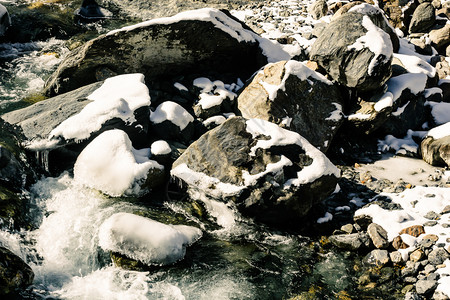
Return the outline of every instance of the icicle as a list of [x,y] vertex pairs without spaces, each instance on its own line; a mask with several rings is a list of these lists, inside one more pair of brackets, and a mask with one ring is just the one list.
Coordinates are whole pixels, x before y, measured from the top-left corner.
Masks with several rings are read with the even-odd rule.
[[36,157],[38,164],[42,166],[46,172],[49,172],[49,158],[48,160],[50,150],[37,150],[36,153]]

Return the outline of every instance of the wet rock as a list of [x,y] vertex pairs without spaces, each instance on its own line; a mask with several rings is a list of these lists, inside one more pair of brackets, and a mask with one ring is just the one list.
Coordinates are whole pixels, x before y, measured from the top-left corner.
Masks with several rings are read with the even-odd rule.
[[364,259],[365,264],[374,265],[378,267],[384,266],[390,262],[389,252],[386,250],[375,249],[370,252]]
[[[314,43],[310,52],[311,60],[316,61],[333,79],[346,86],[363,92],[375,90],[382,86],[389,78],[392,72],[391,67],[393,48],[389,35],[375,25],[386,21],[383,19],[376,19],[376,16],[366,16],[362,14],[354,12],[348,12],[331,22]],[[380,51],[373,52],[368,45],[357,41],[359,39],[364,39],[368,31],[368,27],[380,46]],[[379,18],[384,18],[381,14]]]
[[421,151],[423,160],[430,164],[434,166],[450,166],[450,136],[443,137],[438,139],[433,139],[435,138],[429,136],[424,139],[421,143]]
[[428,295],[432,293],[434,293],[433,292],[437,286],[437,281],[433,280],[419,280],[415,285],[416,290],[419,295]]
[[316,0],[308,9],[309,14],[315,19],[317,20],[321,18],[327,14],[328,10],[328,6],[326,1],[324,0]]
[[[235,117],[229,119],[218,127],[206,133],[187,148],[181,156],[174,162],[171,174],[188,184],[190,192],[199,192],[204,196],[226,201],[233,199],[239,210],[262,221],[275,224],[291,222],[305,216],[314,204],[322,200],[335,190],[337,179],[338,169],[331,165],[324,155],[296,133],[281,128],[275,124],[266,121],[253,119],[247,121],[241,117]],[[302,177],[308,167],[317,166],[314,176]],[[326,168],[318,167],[319,160]]]
[[368,226],[367,231],[368,234],[376,248],[380,249],[384,249],[388,247],[389,243],[387,233],[382,226],[379,225],[375,223],[373,223]]
[[31,268],[19,257],[14,254],[6,248],[0,247],[0,294],[4,296],[18,291],[23,290],[28,286],[32,284],[34,278],[34,274]]
[[330,240],[332,244],[339,248],[347,250],[357,250],[361,248],[362,247],[368,247],[369,238],[367,234],[363,233],[354,233],[352,234],[348,234],[336,235],[330,236]]
[[450,258],[450,255],[445,249],[441,248],[435,248],[429,253],[428,257],[429,263],[436,266],[437,265],[443,264],[446,259]]
[[7,10],[6,7],[1,4],[0,5],[0,36],[1,36],[5,35],[6,31],[11,24],[11,19]]
[[399,235],[404,234],[408,234],[414,237],[417,237],[422,234],[425,233],[425,230],[423,226],[421,225],[415,225],[402,229],[399,233]]
[[409,32],[411,33],[424,32],[428,29],[434,24],[436,19],[435,14],[435,9],[430,2],[424,2],[417,7],[413,14],[409,28]]
[[96,22],[105,19],[112,17],[112,13],[109,11],[99,6],[95,0],[83,0],[83,1],[80,8],[79,9],[75,11],[75,19],[77,22],[84,23]]
[[342,108],[342,97],[337,87],[322,75],[310,69],[303,63],[295,61],[281,62],[268,65],[254,77],[252,81],[238,97],[238,108],[243,117],[263,119],[277,124],[287,129],[297,132],[322,151],[326,152],[333,138],[343,121]]
[[107,67],[116,74],[133,73],[143,73],[147,81],[195,73],[207,73],[213,70],[219,74],[227,74],[242,78],[247,78],[256,70],[267,63],[267,57],[263,55],[261,38],[248,29],[244,29],[243,25],[223,12],[212,9],[204,9],[196,12],[186,12],[181,15],[159,21],[155,20],[108,33],[88,42],[83,46],[76,49],[63,61],[49,79],[46,84],[45,93],[50,96],[63,93],[97,81],[96,74],[97,70]]

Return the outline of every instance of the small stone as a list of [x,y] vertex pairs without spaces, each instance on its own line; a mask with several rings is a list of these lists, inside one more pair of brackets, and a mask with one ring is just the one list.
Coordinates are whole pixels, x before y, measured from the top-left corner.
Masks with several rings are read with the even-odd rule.
[[342,231],[346,233],[350,234],[354,232],[354,228],[352,224],[345,224],[347,225],[343,225],[341,228]]
[[429,294],[434,291],[434,290],[437,286],[437,281],[433,280],[420,280],[416,283],[415,288],[416,286],[416,292],[420,295],[425,295]]
[[440,274],[436,273],[433,273],[429,274],[426,278],[426,280],[429,280],[438,281],[440,277]]
[[401,230],[399,233],[399,235],[404,234],[408,234],[414,237],[417,237],[422,234],[425,233],[424,227],[421,225],[414,225],[412,226],[411,226]]
[[448,300],[450,299],[447,295],[440,291],[435,291],[432,297],[433,300]]
[[426,222],[422,225],[431,227],[437,225],[438,222],[436,221],[428,221]]
[[424,271],[425,275],[428,275],[436,270],[436,267],[430,264],[429,264],[425,266]]
[[433,194],[426,194],[425,197],[429,198],[433,198],[437,195]]
[[436,242],[440,239],[439,238],[436,234],[429,234],[425,235],[422,239],[423,240],[428,240]]
[[450,255],[445,249],[441,248],[436,248],[432,250],[428,256],[428,261],[429,259],[430,264],[437,265],[443,264],[443,263],[446,259],[450,257]]
[[413,284],[417,282],[418,280],[417,278],[412,276],[407,276],[409,277],[406,277],[402,280],[406,283],[409,284]]
[[395,264],[401,264],[403,262],[403,258],[401,253],[398,251],[394,251],[389,254],[391,261]]
[[432,220],[439,220],[440,218],[440,214],[437,213],[433,211],[429,211],[424,217],[427,219]]
[[441,215],[445,214],[450,213],[450,205],[448,205],[442,210]]
[[401,236],[398,236],[393,239],[392,244],[393,248],[397,250],[400,249],[405,249],[409,247],[409,245],[408,245],[402,240]]
[[387,250],[374,249],[363,259],[366,264],[378,266],[383,266],[390,262],[389,254]]
[[450,228],[450,224],[449,223],[445,223],[441,225],[443,228]]
[[364,230],[367,229],[368,225],[372,223],[372,217],[371,217],[367,215],[356,215],[358,216],[354,216],[353,221],[361,227],[363,231]]
[[422,296],[421,298],[417,293],[411,291],[413,287],[412,285],[407,285],[402,291],[403,293],[403,290],[408,290],[410,291],[406,292],[404,300],[422,300]]
[[339,248],[349,250],[356,250],[360,248],[364,245],[365,245],[365,239],[369,239],[368,238],[366,234],[359,233],[356,233],[352,234],[348,234],[336,235],[330,236],[329,240],[330,240],[332,244]]
[[420,249],[417,249],[413,251],[410,255],[410,260],[413,262],[417,262],[421,260],[424,256],[424,252]]
[[375,223],[371,223],[367,228],[367,232],[372,241],[376,248],[381,249],[387,248],[389,245],[388,236],[386,230],[381,226]]

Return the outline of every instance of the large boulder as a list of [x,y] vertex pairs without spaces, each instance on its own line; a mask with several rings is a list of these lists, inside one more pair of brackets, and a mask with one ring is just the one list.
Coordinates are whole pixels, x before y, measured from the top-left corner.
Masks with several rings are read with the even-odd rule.
[[[213,70],[219,74],[232,74],[237,77],[248,78],[252,73],[270,60],[276,60],[289,58],[288,54],[282,50],[280,46],[258,36],[250,30],[244,28],[243,24],[221,11],[214,9],[203,9],[184,12],[172,17],[152,20],[110,32],[88,42],[83,46],[76,49],[66,58],[48,80],[45,90],[46,94],[50,96],[66,92],[97,81],[96,74],[102,74],[106,71],[118,74],[139,72],[146,76],[147,81],[157,78],[175,76],[185,74],[207,72]],[[278,57],[267,57],[274,52]]]
[[0,295],[3,295],[3,297],[9,297],[6,295],[12,295],[16,292],[23,290],[27,287],[32,284],[34,278],[34,274],[31,268],[19,257],[6,248],[0,247]]
[[409,28],[409,33],[418,33],[416,32],[422,33],[426,32],[435,22],[436,18],[435,13],[435,9],[430,2],[423,2],[416,8],[412,16],[411,22]]
[[310,69],[303,63],[295,61],[283,61],[273,64],[269,64],[254,77],[252,81],[241,93],[238,99],[238,108],[243,117],[262,119],[275,123],[285,128],[296,132],[307,139],[310,143],[324,152],[326,151],[343,120],[342,107],[342,97],[337,87],[322,75]]
[[144,78],[142,74],[127,74],[109,78],[103,83],[96,83],[59,96],[42,101],[23,109],[4,114],[2,118],[9,123],[20,126],[28,140],[27,149],[44,155],[43,159],[44,167],[52,172],[59,172],[67,167],[71,167],[75,159],[86,145],[102,132],[116,128],[126,131],[130,137],[135,148],[142,148],[148,146],[147,135],[150,122],[149,115],[150,98],[148,89],[144,83]]
[[393,52],[393,45],[391,40],[389,34],[382,30],[380,24],[385,22],[383,14],[365,14],[365,9],[352,11],[351,10],[332,21],[320,35],[314,43],[310,52],[311,60],[315,61],[326,70],[327,74],[340,83],[348,87],[364,92],[375,90],[382,86],[391,76],[391,64]]
[[199,193],[203,196],[224,201],[232,200],[242,212],[264,222],[275,224],[298,224],[298,220],[306,215],[313,205],[320,202],[334,191],[339,175],[339,171],[323,154],[297,133],[280,128],[278,125],[262,120],[255,119],[247,120],[241,117],[235,117],[229,119],[221,125],[206,133],[189,147],[174,163],[170,174],[186,183],[190,192]]
[[422,141],[421,146],[421,151],[423,160],[432,165],[437,166],[450,166],[450,122],[445,124],[434,128],[428,132],[428,136]]
[[6,8],[6,7],[1,4],[0,5],[0,36],[1,36],[5,35],[6,31],[11,24],[11,20],[7,9]]

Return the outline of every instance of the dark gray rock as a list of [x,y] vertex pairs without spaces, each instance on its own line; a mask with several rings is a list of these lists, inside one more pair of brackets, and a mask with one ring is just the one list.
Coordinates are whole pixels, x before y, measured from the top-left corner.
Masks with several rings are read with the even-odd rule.
[[416,290],[419,295],[428,295],[432,293],[433,293],[437,286],[437,281],[433,280],[419,280],[415,285]]
[[353,250],[351,251],[357,250],[363,247],[368,247],[368,243],[369,239],[368,235],[364,233],[353,233],[355,234],[350,234],[334,235],[329,238],[332,244],[339,248],[347,250]]
[[432,137],[426,137],[421,143],[421,152],[423,160],[430,164],[434,166],[450,166],[450,136],[446,136],[436,140]]
[[[377,24],[384,22],[384,18],[377,21],[375,16],[366,16],[362,14],[353,12],[349,12],[339,17],[331,22],[314,43],[310,52],[311,60],[316,61],[333,79],[346,86],[364,92],[372,91],[378,89],[390,78],[392,71],[391,67],[393,48],[389,35],[378,27]],[[368,31],[367,26],[379,40],[375,43],[382,44],[382,49],[381,53],[374,53],[367,44],[361,44],[361,41]]]
[[[178,178],[187,183],[190,191],[199,193],[205,197],[213,198],[225,201],[233,200],[239,210],[264,222],[277,224],[284,223],[293,225],[298,224],[298,220],[306,215],[313,205],[319,202],[332,193],[336,185],[338,171],[321,152],[296,133],[281,128],[275,124],[266,121],[253,119],[247,121],[241,117],[234,117],[201,136],[198,140],[191,144],[178,159],[174,162],[171,175]],[[317,166],[313,176],[303,177],[305,168],[313,165]]]
[[435,22],[436,18],[435,13],[435,9],[431,3],[426,2],[419,5],[415,10],[412,16],[411,22],[409,26],[409,32],[412,33],[424,32],[432,26]]
[[450,258],[450,254],[443,248],[435,248],[429,253],[428,258],[429,263],[433,265],[439,265],[443,263],[446,259]]
[[309,14],[316,20],[321,18],[327,14],[328,10],[328,6],[326,1],[324,0],[316,0],[308,9]]
[[385,229],[381,226],[375,223],[371,223],[367,228],[367,232],[372,241],[376,248],[380,249],[384,249],[388,247],[389,243],[387,233]]
[[11,24],[11,20],[7,9],[6,8],[6,7],[1,4],[0,5],[0,36],[1,36],[5,35],[6,31]]
[[244,118],[256,118],[266,120],[298,133],[322,151],[326,152],[333,138],[343,121],[342,106],[342,97],[337,87],[320,74],[310,69],[303,63],[291,60],[268,65],[254,77],[252,81],[241,93],[238,98],[238,109]]
[[370,252],[364,259],[364,263],[369,265],[373,265],[379,267],[381,267],[387,265],[390,261],[389,252],[386,250],[375,249]]
[[0,295],[10,295],[13,293],[23,290],[28,286],[32,284],[34,278],[34,274],[31,268],[19,257],[6,248],[0,247]]
[[[241,23],[232,18],[226,13],[215,10],[203,10],[178,17],[141,23],[133,27],[113,32],[91,40],[71,53],[51,76],[46,84],[45,93],[50,96],[63,93],[97,81],[96,74],[107,68],[116,74],[133,73],[140,73],[144,74],[148,82],[155,79],[162,80],[162,77],[173,77],[185,74],[211,72],[212,69],[219,74],[230,74],[242,78],[247,78],[256,70],[268,62],[259,44],[260,37],[250,30],[243,28]],[[202,14],[202,20],[195,19],[196,14]],[[232,24],[233,28],[228,25]]]

